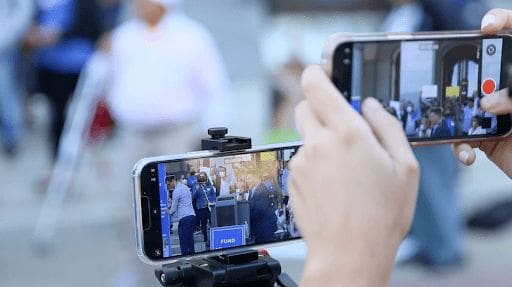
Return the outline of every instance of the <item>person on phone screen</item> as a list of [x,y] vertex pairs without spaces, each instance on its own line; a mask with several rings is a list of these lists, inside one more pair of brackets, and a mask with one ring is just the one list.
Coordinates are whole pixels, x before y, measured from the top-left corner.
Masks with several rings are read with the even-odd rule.
[[251,232],[254,237],[256,244],[268,243],[272,240],[274,233],[277,229],[277,218],[275,211],[277,207],[274,202],[275,196],[274,191],[270,190],[262,181],[259,171],[253,170],[247,174],[246,180],[249,191],[248,198],[250,209],[250,218]]
[[419,117],[414,108],[414,106],[413,102],[409,101],[405,104],[405,108],[402,113],[401,118],[403,125],[403,127],[407,136],[414,136],[418,133],[416,131],[417,127],[418,117]]
[[477,113],[476,109],[474,105],[474,100],[467,100],[466,105],[463,110],[463,119],[462,125],[464,134],[468,134],[470,129],[472,126],[472,121],[474,117]]
[[227,169],[223,166],[219,166],[217,169],[215,180],[215,187],[217,191],[217,195],[220,197],[226,197],[231,196],[233,186],[232,181],[230,176],[228,176]]
[[[290,170],[289,189],[295,217],[308,248],[306,261],[301,286],[384,286],[388,285],[398,246],[410,228],[418,192],[419,167],[399,121],[388,113],[374,98],[368,98],[362,104],[362,116],[355,112],[332,83],[320,66],[311,66],[306,69],[302,78],[302,86],[306,99],[296,107],[296,124],[303,138],[303,145],[289,164]],[[512,136],[492,141],[453,145],[453,151],[459,160],[468,165],[475,161],[474,147],[478,147],[486,153],[487,157],[512,179]],[[482,20],[483,32],[490,34],[506,29],[512,29],[512,10],[493,9]],[[506,89],[482,98],[481,106],[487,111],[496,114],[512,114],[512,99]],[[343,182],[344,188],[340,189],[338,182]],[[341,122],[350,122],[350,125],[340,125]],[[331,208],[334,201],[337,208]],[[334,240],[337,244],[328,244]]]
[[468,135],[482,135],[486,134],[486,130],[481,127],[480,118],[481,117],[475,116],[474,116],[472,120],[471,127],[468,131]]
[[192,204],[192,196],[188,187],[180,181],[177,181],[175,177],[171,175],[170,188],[173,189],[171,207],[169,211],[169,214],[173,220],[178,222],[178,233],[181,251],[181,255],[187,255],[194,254],[195,252],[193,235],[196,223],[196,216]]
[[[196,202],[196,212],[197,222],[201,229],[205,243],[208,243],[208,239],[207,226],[209,224],[211,217],[210,208],[215,204],[216,200],[216,194],[215,189],[210,182],[206,173],[204,172],[200,172],[197,178],[197,183],[193,191],[193,198]],[[208,247],[208,244],[205,245]]]
[[431,123],[432,123],[432,130],[431,137],[436,138],[444,138],[452,136],[448,124],[444,118],[443,116],[443,112],[441,108],[431,108],[428,114],[429,114],[429,118]]

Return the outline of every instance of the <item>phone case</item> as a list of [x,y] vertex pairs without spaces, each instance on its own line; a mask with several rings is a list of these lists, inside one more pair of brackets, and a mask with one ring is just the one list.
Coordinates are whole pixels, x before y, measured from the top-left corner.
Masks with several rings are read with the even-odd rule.
[[[226,252],[226,250],[213,251],[187,256],[179,256],[163,260],[153,260],[144,253],[144,235],[142,221],[141,198],[142,193],[141,186],[141,173],[143,168],[148,164],[156,162],[179,160],[186,160],[217,156],[225,156],[238,155],[263,151],[270,150],[290,148],[297,148],[301,146],[303,142],[289,142],[284,143],[258,146],[248,150],[225,152],[220,153],[215,151],[199,151],[182,154],[145,158],[136,163],[133,170],[132,175],[134,190],[133,195],[134,215],[136,238],[136,248],[139,258],[145,263],[151,265],[161,265],[173,263],[179,260],[186,260],[220,255]],[[279,242],[275,242],[267,244],[244,246],[228,249],[229,252],[233,252],[251,249],[264,249],[301,241],[303,239],[297,238]]]
[[[483,36],[480,30],[471,30],[469,31],[454,31],[432,32],[400,33],[374,33],[360,34],[340,33],[334,34],[328,38],[324,47],[322,54],[321,65],[330,78],[332,76],[333,64],[333,59],[335,50],[340,44],[348,42],[361,42],[413,40],[443,39],[452,38],[469,38]],[[507,137],[512,135],[512,129],[505,135],[488,138],[471,138],[438,140],[414,142],[415,141],[410,141],[411,146],[423,146],[458,143],[485,141],[490,141]],[[496,34],[496,36],[512,37],[510,31],[503,31],[503,33]]]

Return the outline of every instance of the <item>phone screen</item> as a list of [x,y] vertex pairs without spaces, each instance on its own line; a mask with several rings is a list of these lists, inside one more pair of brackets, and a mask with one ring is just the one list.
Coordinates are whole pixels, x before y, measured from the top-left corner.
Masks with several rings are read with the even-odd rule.
[[499,136],[510,132],[510,116],[498,117],[482,110],[480,106],[480,100],[483,95],[489,95],[503,88],[507,82],[502,71],[510,63],[512,48],[509,38],[487,37],[445,39],[343,43],[336,49],[333,70],[333,81],[356,110],[360,111],[362,101],[368,97],[373,97],[380,101],[385,108],[400,121],[409,140],[414,141],[442,140],[455,138]]
[[152,222],[144,228],[144,246],[146,255],[155,260],[191,255],[243,246],[270,243],[300,238],[291,210],[287,185],[289,175],[288,163],[298,147],[282,148],[248,153],[159,162],[152,165],[156,173],[156,184],[143,186],[147,190],[153,188],[149,200],[156,206]]

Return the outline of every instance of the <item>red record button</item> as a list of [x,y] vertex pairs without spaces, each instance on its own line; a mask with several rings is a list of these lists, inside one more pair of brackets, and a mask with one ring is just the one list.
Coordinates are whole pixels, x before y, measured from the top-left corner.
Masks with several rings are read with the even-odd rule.
[[489,95],[493,94],[496,90],[496,83],[493,79],[489,78],[490,79],[486,79],[482,84],[482,91],[484,95]]

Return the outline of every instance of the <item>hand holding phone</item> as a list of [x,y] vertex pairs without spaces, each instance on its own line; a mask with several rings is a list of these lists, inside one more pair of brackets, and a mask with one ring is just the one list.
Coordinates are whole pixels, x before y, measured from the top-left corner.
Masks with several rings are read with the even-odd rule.
[[[493,141],[465,143],[461,143],[453,145],[453,150],[456,157],[465,165],[471,165],[476,159],[476,155],[473,148],[480,148],[487,156],[491,160],[499,167],[512,179],[512,135],[505,138]],[[508,88],[493,94],[485,96],[482,100],[482,108],[491,113],[498,115],[503,115],[512,114],[512,95],[511,91],[512,83],[512,73],[511,68],[508,69],[507,84]],[[489,34],[494,34],[506,29],[512,29],[512,11],[503,9],[493,9],[487,13],[482,20],[482,32]]]
[[307,99],[296,107],[296,122],[305,142],[290,162],[290,199],[300,229],[308,248],[308,252],[302,286],[378,286],[388,282],[396,251],[399,244],[409,229],[416,200],[419,176],[418,164],[398,120],[390,115],[375,99],[367,99],[362,104],[363,116],[359,115],[342,96],[319,66],[311,66],[303,74],[303,90]]

